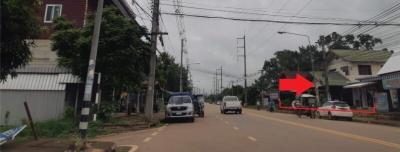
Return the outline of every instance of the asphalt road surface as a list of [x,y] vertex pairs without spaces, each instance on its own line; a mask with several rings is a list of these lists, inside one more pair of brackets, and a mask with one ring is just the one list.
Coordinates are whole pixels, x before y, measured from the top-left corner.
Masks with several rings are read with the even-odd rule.
[[236,114],[220,114],[218,105],[212,105],[208,104],[206,107],[206,114],[204,118],[196,118],[195,123],[185,122],[174,122],[158,128],[103,137],[98,140],[111,141],[115,142],[119,145],[137,145],[140,152],[248,152],[354,152],[400,152],[400,128],[344,121],[338,121],[304,118],[299,118],[295,115],[245,109],[242,115]]

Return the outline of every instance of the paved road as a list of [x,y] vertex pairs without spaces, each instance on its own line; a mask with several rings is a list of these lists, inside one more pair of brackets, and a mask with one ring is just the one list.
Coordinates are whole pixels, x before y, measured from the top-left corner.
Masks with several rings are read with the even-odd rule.
[[195,123],[171,123],[163,127],[135,132],[121,134],[99,138],[98,140],[113,141],[120,145],[135,145],[139,146],[138,152],[205,152],[209,151],[226,152],[264,152],[268,151],[275,152],[348,152],[400,152],[400,128],[390,127],[370,124],[366,124],[344,121],[337,121],[303,118],[299,119],[294,115],[288,114],[274,113],[245,109],[242,115],[232,114],[223,115],[219,113],[218,105],[206,105],[206,118],[197,118]]

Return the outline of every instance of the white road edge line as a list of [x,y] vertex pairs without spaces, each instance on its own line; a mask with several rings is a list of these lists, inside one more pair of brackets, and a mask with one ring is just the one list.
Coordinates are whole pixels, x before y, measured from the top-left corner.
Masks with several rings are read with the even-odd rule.
[[252,141],[257,141],[257,139],[251,136],[248,136],[248,139]]
[[234,125],[233,129],[238,130],[239,130],[239,128],[235,126]]
[[127,152],[136,152],[138,150],[139,146],[135,145],[120,145],[117,147],[131,147],[131,149]]
[[150,137],[148,137],[143,140],[144,143],[148,142],[153,138]]
[[150,135],[154,136],[158,135],[158,132],[154,132]]

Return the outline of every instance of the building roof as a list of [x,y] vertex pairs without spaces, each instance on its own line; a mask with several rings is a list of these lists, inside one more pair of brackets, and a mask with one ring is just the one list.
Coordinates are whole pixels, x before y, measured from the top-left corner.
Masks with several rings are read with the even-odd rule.
[[338,57],[343,59],[347,61],[354,62],[386,62],[388,58],[392,55],[392,52],[379,50],[337,50],[335,49],[330,51]]
[[16,69],[16,72],[19,73],[51,73],[55,74],[64,73],[71,73],[71,70],[68,69],[63,67],[57,66],[56,63],[46,62],[48,63],[36,63],[32,62],[22,68]]
[[[351,81],[339,73],[337,72],[329,72],[328,77],[330,86],[343,86],[347,85],[347,82]],[[288,71],[290,72],[284,72],[283,75],[288,78],[294,78],[296,74],[300,74],[301,75],[307,79],[311,81],[312,79],[312,72],[308,72],[301,71],[303,72],[292,71]],[[323,71],[314,71],[315,77],[315,78],[321,82],[322,82],[322,87],[325,83],[325,80],[323,76]]]
[[76,77],[71,74],[47,74],[49,73],[41,74],[31,74],[25,73],[27,74],[18,74],[18,76],[14,78],[8,77],[7,81],[5,82],[0,83],[0,90],[34,90],[36,91],[41,90],[56,91],[60,91],[65,90],[66,84],[67,83],[78,83],[80,82],[79,78]]
[[17,76],[13,79],[10,75],[5,82],[0,82],[0,90],[51,90],[55,91],[60,90],[65,90],[65,83],[80,83],[80,79],[78,77],[71,74],[70,70],[57,66],[56,63],[48,62],[46,64],[40,63],[40,64],[32,62],[24,67],[16,70]]
[[[339,73],[337,72],[330,72],[328,73],[328,77],[329,85],[332,86],[343,86],[347,85],[347,82],[351,81],[349,80],[345,77]],[[323,71],[315,71],[314,74],[315,72],[315,77],[316,79],[321,81],[323,85],[325,84],[325,80],[323,75]]]
[[400,71],[400,51],[393,53],[392,56],[391,56],[380,70],[378,73],[378,75],[381,75],[390,73]]

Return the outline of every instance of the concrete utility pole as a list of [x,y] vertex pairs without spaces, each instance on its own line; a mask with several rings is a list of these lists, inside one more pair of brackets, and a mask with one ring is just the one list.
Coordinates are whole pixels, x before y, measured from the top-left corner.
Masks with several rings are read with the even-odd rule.
[[241,47],[237,47],[239,48],[243,48],[243,49],[244,55],[243,53],[244,61],[244,87],[245,101],[243,102],[248,103],[247,98],[247,67],[246,63],[247,65],[246,56],[246,37],[245,35],[241,38],[236,38],[238,39],[242,39],[243,41],[243,46]]
[[101,23],[102,19],[102,14],[103,10],[104,0],[98,0],[97,8],[95,17],[94,26],[93,36],[92,38],[90,55],[87,74],[85,85],[84,97],[82,105],[80,120],[79,126],[80,134],[81,139],[86,139],[87,132],[89,120],[90,120],[90,109],[91,101],[93,86],[95,70],[97,53],[98,48],[98,44],[100,32]]
[[98,73],[97,76],[97,90],[95,99],[96,113],[94,114],[93,115],[93,121],[97,121],[97,112],[98,113],[100,109],[101,93],[101,85],[100,87],[101,79],[101,73]]
[[156,59],[157,41],[157,36],[159,33],[159,0],[154,0],[153,3],[153,9],[151,37],[151,49],[150,68],[148,81],[148,85],[146,95],[146,107],[145,114],[147,121],[151,121],[152,120],[153,112],[154,89],[155,79]]
[[181,49],[180,64],[180,92],[183,92],[183,60],[184,44],[184,39],[181,39]]
[[222,74],[223,76],[222,71],[223,70],[222,66],[218,69],[217,70],[217,71],[220,70],[220,87],[222,92],[223,87],[222,83],[223,85],[222,81],[223,82]]
[[325,87],[325,92],[327,101],[331,100],[329,89],[329,80],[328,76],[329,72],[328,67],[328,61],[327,57],[328,51],[325,51],[325,38],[322,43],[322,51],[323,55],[324,67],[324,71]]

